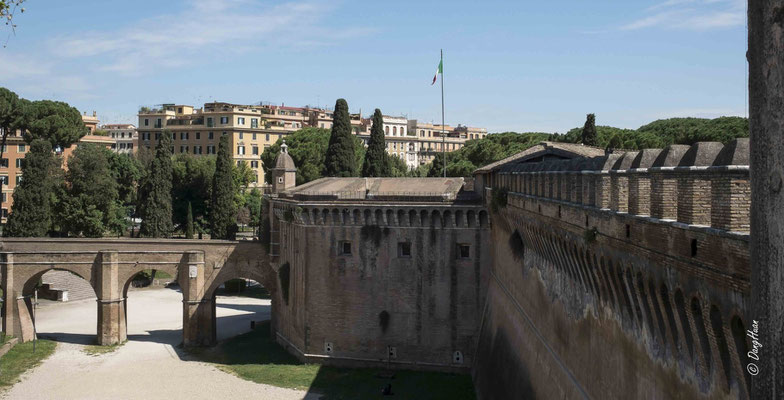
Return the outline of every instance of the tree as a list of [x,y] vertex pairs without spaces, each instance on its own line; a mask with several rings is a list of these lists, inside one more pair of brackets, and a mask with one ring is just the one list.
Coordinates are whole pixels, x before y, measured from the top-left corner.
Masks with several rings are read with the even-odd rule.
[[582,145],[597,146],[597,137],[595,123],[595,115],[591,113],[592,114],[587,114],[587,118],[584,126],[582,132]]
[[65,148],[76,142],[81,138],[86,135],[88,131],[83,122],[78,110],[63,102],[44,100],[31,102],[25,109],[24,117],[20,127],[24,129],[24,139],[29,143],[36,139],[43,139],[48,141],[52,144],[53,148],[58,147]]
[[244,206],[239,208],[237,212],[236,219],[237,223],[238,223],[244,226],[244,225],[248,225],[250,222],[250,217],[251,217],[249,208],[246,206]]
[[112,152],[103,147],[88,143],[78,146],[68,160],[68,169],[65,175],[66,181],[60,193],[60,197],[57,209],[57,219],[61,233],[71,236],[102,237],[106,231],[119,235],[123,233],[128,226],[127,213],[118,195],[118,184],[111,170],[109,161],[112,156]]
[[366,151],[362,168],[362,177],[378,177],[389,176],[390,173],[387,161],[388,156],[386,149],[385,138],[383,128],[383,116],[380,109],[375,109],[368,146]]
[[25,105],[30,102],[19,98],[15,93],[5,88],[0,87],[0,130],[2,133],[2,139],[0,142],[0,158],[2,158],[8,135],[20,127],[23,121]]
[[170,132],[164,131],[160,136],[155,153],[155,157],[152,161],[139,194],[139,214],[142,219],[140,230],[140,235],[148,237],[169,237],[173,231],[172,214],[172,169],[171,146],[172,140]]
[[325,160],[325,176],[346,177],[356,176],[356,164],[354,142],[352,134],[347,102],[341,98],[336,101],[330,138]]
[[193,239],[194,235],[194,230],[192,210],[191,204],[192,203],[188,202],[187,212],[186,223],[185,235],[186,239]]
[[201,231],[200,221],[207,219],[211,200],[212,182],[215,171],[216,157],[211,155],[205,156],[195,156],[181,152],[175,156],[173,162],[172,192],[173,210],[173,223],[181,229],[186,229],[187,221],[187,209],[189,205],[192,210],[192,215],[195,224],[194,229]]
[[117,184],[118,197],[119,203],[123,210],[124,216],[133,216],[136,210],[137,188],[140,184],[143,173],[142,161],[132,155],[112,152],[108,151],[108,156],[109,170]]
[[51,144],[44,140],[36,140],[31,145],[30,151],[25,155],[25,161],[22,165],[22,172],[24,177],[16,187],[13,194],[13,206],[4,232],[4,236],[19,237],[39,237],[46,236],[52,227],[54,195],[56,187],[62,179],[62,171],[59,167],[61,161],[53,154]]
[[[15,28],[18,26],[13,22],[13,18],[15,14],[17,7],[21,6],[25,0],[0,0],[0,21],[4,21],[5,25],[10,27],[11,31],[15,33]],[[20,12],[24,13],[25,9],[20,7]],[[2,46],[5,47],[5,44]]]
[[254,188],[247,192],[246,191],[245,207],[247,207],[250,213],[248,225],[252,227],[258,227],[260,223],[261,215],[262,193],[256,188]]
[[[296,183],[300,185],[325,176],[325,156],[330,138],[330,131],[322,128],[306,127],[286,136],[285,140],[288,147],[288,151],[297,168]],[[266,182],[271,182],[271,174],[280,151],[281,138],[276,143],[265,149],[261,156]],[[355,160],[364,160],[365,149],[360,138],[355,135],[351,135],[354,142]]]
[[216,168],[212,183],[212,194],[210,212],[210,219],[211,237],[214,239],[221,239],[234,240],[237,228],[236,221],[235,184],[233,173],[233,164],[228,136],[222,136],[220,140],[216,163]]

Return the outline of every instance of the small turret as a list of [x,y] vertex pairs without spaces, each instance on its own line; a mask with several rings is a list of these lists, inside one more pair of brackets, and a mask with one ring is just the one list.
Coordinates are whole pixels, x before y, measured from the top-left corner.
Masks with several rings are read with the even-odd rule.
[[281,150],[276,160],[275,168],[273,168],[272,173],[273,182],[272,183],[272,189],[273,193],[278,193],[292,187],[296,186],[296,168],[293,160],[288,153],[288,147],[284,140],[281,146]]

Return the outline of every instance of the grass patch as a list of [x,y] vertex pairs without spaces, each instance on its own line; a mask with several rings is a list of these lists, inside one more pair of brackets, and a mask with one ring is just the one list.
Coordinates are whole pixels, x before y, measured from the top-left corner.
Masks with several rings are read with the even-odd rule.
[[168,273],[164,271],[158,270],[156,270],[155,274],[154,279],[169,279],[173,277]]
[[387,383],[391,383],[394,397],[398,399],[475,399],[473,384],[469,375],[430,372],[396,371],[394,379],[381,379],[376,376],[382,369],[358,369],[327,367],[316,364],[303,364],[287,352],[270,338],[269,321],[258,325],[256,330],[230,339],[211,349],[192,352],[192,355],[202,360],[216,364],[218,368],[247,380],[281,387],[312,391],[324,395],[323,399],[359,399],[388,398],[381,395],[381,391]]
[[0,358],[0,388],[7,388],[13,385],[19,381],[19,376],[28,370],[38,365],[45,359],[49,357],[54,351],[56,346],[55,342],[47,340],[38,340],[36,346],[35,352],[33,352],[33,342],[20,343],[15,346],[7,353]]
[[123,346],[126,342],[125,341],[120,343],[112,345],[107,346],[97,345],[86,345],[82,350],[87,354],[93,356],[97,356],[113,352]]

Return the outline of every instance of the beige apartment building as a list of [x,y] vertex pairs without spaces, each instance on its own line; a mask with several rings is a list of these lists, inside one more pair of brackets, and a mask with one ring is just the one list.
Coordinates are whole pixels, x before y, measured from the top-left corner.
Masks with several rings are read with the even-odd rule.
[[[220,102],[204,103],[202,109],[187,105],[165,104],[154,107],[143,107],[139,110],[137,130],[138,137],[136,147],[154,148],[161,133],[165,130],[172,131],[173,137],[174,153],[186,153],[198,155],[215,154],[221,135],[229,135],[234,161],[238,163],[246,162],[254,172],[254,186],[266,186],[260,158],[262,152],[280,138],[305,127],[332,129],[333,110],[310,107],[293,107],[282,105],[243,105]],[[448,152],[461,148],[467,140],[483,138],[487,133],[484,128],[446,127],[446,137],[442,141],[440,125],[422,124],[404,117],[384,116],[384,128],[388,152],[404,159],[409,167],[413,168],[431,161],[435,153],[442,151],[444,143]],[[372,118],[361,118],[361,113],[350,114],[352,130],[367,145],[372,124]]]
[[111,146],[112,151],[119,153],[126,153],[133,154],[135,151],[135,146],[138,138],[136,128],[133,124],[105,124],[100,127],[107,132],[107,136],[113,139],[114,142]]

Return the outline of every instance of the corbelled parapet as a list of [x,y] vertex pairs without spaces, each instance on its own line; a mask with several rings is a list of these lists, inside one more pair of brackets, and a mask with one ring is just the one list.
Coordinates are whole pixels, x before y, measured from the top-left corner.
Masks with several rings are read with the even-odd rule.
[[750,199],[748,157],[748,139],[740,138],[726,145],[716,142],[699,142],[693,145],[671,145],[663,149],[646,149],[638,151],[608,152],[602,156],[515,163],[500,166],[494,171],[493,186],[504,187],[513,192],[631,214],[678,222],[690,225],[708,226],[719,229],[744,232],[748,231]]

